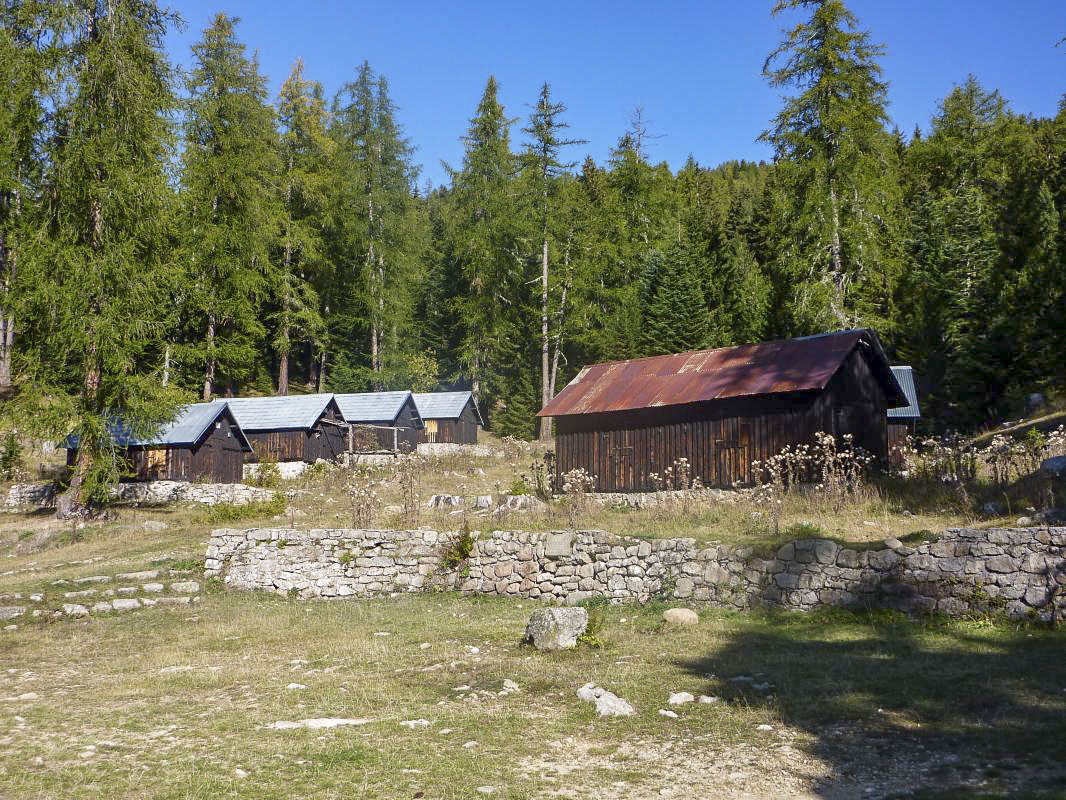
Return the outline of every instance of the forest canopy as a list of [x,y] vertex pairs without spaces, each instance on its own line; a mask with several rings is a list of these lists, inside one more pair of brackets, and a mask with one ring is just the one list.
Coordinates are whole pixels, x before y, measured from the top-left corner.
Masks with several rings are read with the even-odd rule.
[[861,327],[875,328],[894,361],[915,367],[930,427],[972,428],[1021,409],[1027,393],[1061,391],[1066,381],[1066,223],[1066,104],[1049,120],[1014,113],[999,92],[966,75],[940,103],[924,134],[891,128],[881,46],[841,0],[781,0],[772,12],[800,8],[803,17],[765,58],[764,78],[783,95],[781,109],[760,135],[775,151],[772,163],[685,164],[675,171],[648,158],[648,125],[638,108],[604,164],[583,155],[581,131],[568,128],[566,104],[546,82],[524,117],[511,116],[491,75],[462,135],[464,154],[441,187],[420,191],[414,144],[406,137],[386,78],[364,61],[333,97],[297,62],[274,98],[236,19],[220,13],[192,49],[192,69],[181,75],[167,60],[162,41],[176,19],[151,0],[17,0],[0,6],[0,387],[7,424],[51,436],[75,430],[82,440],[73,491],[87,497],[114,477],[116,466],[106,422],[120,411],[134,428],[158,425],[183,401],[232,394],[472,387],[491,430],[524,438],[536,435],[535,412],[587,363]]

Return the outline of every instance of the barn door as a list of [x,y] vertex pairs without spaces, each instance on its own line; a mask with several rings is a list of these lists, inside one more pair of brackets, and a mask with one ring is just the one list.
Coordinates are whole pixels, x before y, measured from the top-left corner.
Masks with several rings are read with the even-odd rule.
[[609,451],[609,477],[608,490],[619,491],[628,491],[632,489],[631,480],[631,475],[633,467],[633,448],[630,441],[630,430],[615,431],[611,436],[611,445]]

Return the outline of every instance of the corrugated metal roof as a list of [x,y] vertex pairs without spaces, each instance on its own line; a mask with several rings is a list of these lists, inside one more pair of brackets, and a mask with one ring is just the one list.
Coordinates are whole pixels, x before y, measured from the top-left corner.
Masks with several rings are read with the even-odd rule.
[[730,398],[822,390],[852,351],[859,346],[869,347],[873,356],[870,363],[889,396],[890,404],[906,400],[893,376],[879,341],[871,330],[856,329],[792,339],[606,363],[587,366],[551,401],[539,412],[538,416],[561,416],[619,411],[688,404]]
[[[196,444],[208,429],[225,411],[228,404],[224,401],[215,401],[207,403],[197,403],[186,406],[179,410],[174,420],[162,426],[155,435],[144,437],[136,436],[124,421],[117,418],[109,424],[110,431],[116,445],[120,447],[145,447],[184,446]],[[69,448],[77,448],[79,437],[72,435],[64,441],[63,446]],[[248,452],[252,449],[238,423],[238,431],[243,448]]]
[[904,393],[907,399],[907,405],[889,409],[887,413],[888,418],[899,419],[917,419],[921,416],[912,366],[891,366],[892,371]]
[[413,394],[409,391],[385,391],[383,392],[336,394],[335,398],[345,421],[351,423],[373,423],[378,422],[393,423],[402,409],[404,404]]
[[215,403],[228,403],[240,427],[246,432],[291,429],[311,429],[334,397],[332,394],[323,394],[293,395],[251,398],[228,398]]
[[423,419],[457,419],[462,413],[468,402],[473,404],[474,412],[480,424],[484,425],[482,418],[470,391],[457,391],[451,392],[417,393],[413,395],[420,414]]

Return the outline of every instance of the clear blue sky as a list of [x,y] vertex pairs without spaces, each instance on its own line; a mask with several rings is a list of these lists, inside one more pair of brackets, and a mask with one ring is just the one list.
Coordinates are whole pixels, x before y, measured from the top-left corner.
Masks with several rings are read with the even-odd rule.
[[[589,142],[571,150],[571,161],[589,154],[602,163],[637,105],[643,106],[652,133],[663,137],[651,143],[650,158],[679,167],[690,153],[707,167],[729,159],[767,159],[771,151],[755,140],[781,103],[761,76],[763,61],[793,17],[770,18],[771,0],[563,2],[548,0],[539,3],[399,0],[369,3],[317,0],[169,0],[187,26],[169,37],[170,56],[180,65],[189,65],[189,47],[218,11],[240,17],[239,37],[258,54],[274,95],[297,57],[304,58],[307,76],[321,81],[330,97],[364,59],[388,78],[400,121],[416,148],[416,161],[423,165],[422,181],[442,182],[441,160],[458,165],[463,151],[460,141],[489,75],[496,74],[508,115],[525,118],[543,80],[551,83],[555,97],[567,105],[572,134]],[[1052,116],[1066,87],[1066,46],[1054,47],[1066,33],[1066,0],[850,0],[862,26],[887,48],[883,63],[894,122],[908,134],[917,123],[926,128],[939,100],[971,72],[988,88],[998,88],[1016,113]]]

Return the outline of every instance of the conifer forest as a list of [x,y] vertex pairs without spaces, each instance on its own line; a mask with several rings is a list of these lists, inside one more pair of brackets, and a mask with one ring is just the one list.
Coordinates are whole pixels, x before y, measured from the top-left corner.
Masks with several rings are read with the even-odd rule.
[[[650,159],[648,123],[638,109],[603,164],[584,156],[582,133],[568,122],[567,101],[547,83],[521,110],[502,107],[492,71],[463,131],[464,154],[442,185],[426,189],[386,77],[367,63],[353,63],[350,82],[329,95],[298,60],[274,97],[237,19],[219,14],[193,47],[191,70],[178,71],[164,53],[164,35],[178,20],[153,0],[14,0],[0,4],[0,388],[6,425],[54,436],[79,431],[87,459],[107,448],[106,421],[120,409],[136,426],[158,424],[181,403],[215,396],[471,387],[492,432],[526,438],[551,433],[533,416],[584,364],[862,327],[875,329],[895,363],[912,364],[919,378],[927,427],[972,430],[1020,411],[1029,393],[1056,394],[1066,383],[1066,102],[1054,119],[1013,113],[1009,98],[963,73],[923,130],[899,131],[890,123],[882,46],[841,0],[780,0],[767,14],[798,8],[804,16],[766,56],[764,78],[783,98],[760,137],[774,149],[770,163],[684,164],[678,171]],[[114,470],[114,459],[101,458],[83,470]]]

